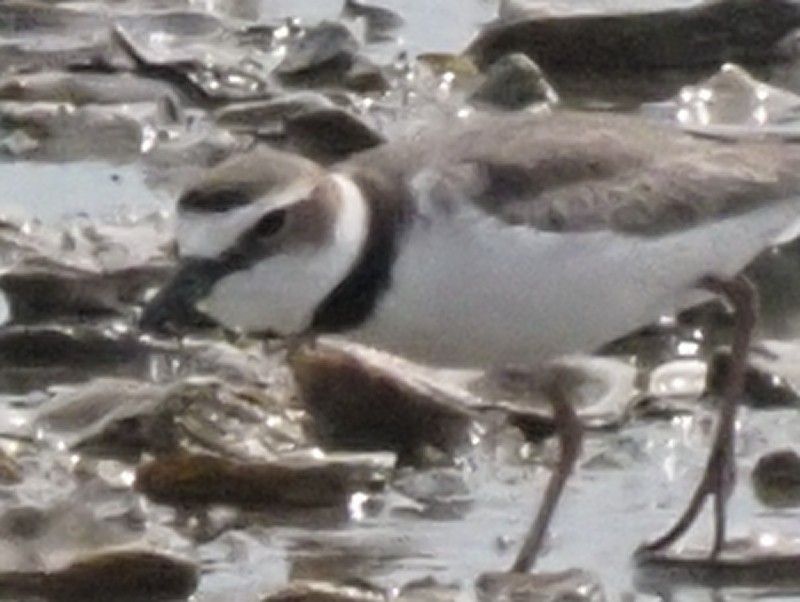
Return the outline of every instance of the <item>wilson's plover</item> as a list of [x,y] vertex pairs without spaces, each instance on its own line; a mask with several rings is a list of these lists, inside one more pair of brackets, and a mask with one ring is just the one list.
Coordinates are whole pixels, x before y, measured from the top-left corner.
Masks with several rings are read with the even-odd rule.
[[[627,116],[560,112],[550,115],[483,116],[426,131],[365,152],[326,169],[302,158],[260,147],[226,161],[185,192],[177,207],[177,239],[184,264],[144,313],[145,326],[162,326],[194,304],[227,327],[247,332],[286,335],[336,333],[419,360],[452,366],[530,365],[561,354],[592,349],[707,295],[700,284],[739,298],[725,286],[757,253],[790,231],[800,214],[800,148],[760,142],[724,143],[698,139],[675,129]],[[715,494],[719,528],[713,554],[721,547],[726,476],[731,469],[731,425],[720,428],[718,461],[710,462],[699,501]],[[678,529],[682,533],[695,518],[695,504]],[[676,537],[674,531],[655,545],[661,547]]]

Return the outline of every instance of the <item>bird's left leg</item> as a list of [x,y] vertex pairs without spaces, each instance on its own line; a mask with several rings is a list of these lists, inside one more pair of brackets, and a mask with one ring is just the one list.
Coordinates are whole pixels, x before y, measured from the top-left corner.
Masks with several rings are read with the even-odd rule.
[[714,538],[710,554],[711,558],[716,558],[724,546],[726,522],[726,504],[735,484],[735,425],[739,398],[743,389],[747,358],[756,318],[757,298],[755,289],[746,277],[740,275],[733,279],[727,280],[712,276],[705,276],[697,286],[720,296],[730,303],[734,316],[734,328],[731,349],[730,369],[726,375],[722,388],[718,423],[716,433],[703,476],[686,509],[673,526],[662,536],[640,548],[641,552],[657,552],[672,544],[692,526],[708,497],[714,496]]

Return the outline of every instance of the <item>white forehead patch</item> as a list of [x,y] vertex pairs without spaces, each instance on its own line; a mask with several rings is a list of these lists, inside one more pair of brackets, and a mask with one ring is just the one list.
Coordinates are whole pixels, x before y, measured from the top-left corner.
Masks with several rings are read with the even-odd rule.
[[217,257],[234,244],[241,234],[254,224],[264,213],[265,206],[274,209],[289,205],[305,197],[312,190],[315,181],[302,181],[247,205],[221,213],[178,211],[176,218],[176,238],[180,255],[184,257],[193,257],[212,258]]

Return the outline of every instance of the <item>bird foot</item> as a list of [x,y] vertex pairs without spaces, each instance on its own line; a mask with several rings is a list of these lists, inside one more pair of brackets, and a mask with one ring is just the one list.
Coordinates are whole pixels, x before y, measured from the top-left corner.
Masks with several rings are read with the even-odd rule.
[[661,536],[639,548],[640,553],[657,553],[672,545],[688,531],[697,519],[708,499],[713,498],[714,521],[714,538],[709,555],[709,559],[716,559],[724,547],[726,528],[726,504],[735,485],[735,464],[733,458],[733,447],[727,443],[732,441],[732,437],[726,437],[727,441],[722,441],[718,438],[710,455],[702,478],[685,510],[670,529]]

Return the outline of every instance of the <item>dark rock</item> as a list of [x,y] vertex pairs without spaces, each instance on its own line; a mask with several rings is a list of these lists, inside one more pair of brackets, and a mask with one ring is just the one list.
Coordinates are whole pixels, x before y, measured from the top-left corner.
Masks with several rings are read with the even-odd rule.
[[[154,383],[131,379],[94,377],[90,382],[72,387],[58,387],[51,391],[52,395],[36,412],[33,426],[42,440],[53,440],[65,448],[90,457],[119,458],[136,462],[144,452],[157,456],[174,455],[180,451],[205,452],[241,459],[271,457],[279,451],[285,453],[295,450],[305,444],[302,429],[302,415],[289,407],[288,398],[291,393],[288,384],[279,382],[275,363],[261,356],[261,372],[246,365],[248,355],[210,347],[192,350],[183,346],[169,350],[161,362],[174,367],[181,362],[190,363],[192,375],[172,382]],[[271,375],[268,383],[264,373]]]
[[325,95],[310,91],[298,91],[300,92],[283,94],[271,99],[240,102],[228,104],[214,111],[213,116],[218,125],[234,132],[251,134],[263,137],[271,137],[282,138],[284,134],[284,122],[298,114],[333,108],[335,103]]
[[195,565],[169,556],[153,552],[120,550],[97,554],[76,560],[64,568],[53,571],[0,573],[0,592],[4,597],[31,596],[48,600],[70,602],[106,602],[113,599],[122,602],[145,601],[162,601],[184,599],[194,592],[199,581],[199,571]]
[[796,300],[800,297],[800,238],[761,254],[746,270],[747,276],[754,282],[759,292],[759,329],[771,337],[781,338],[796,337],[798,333],[797,319],[800,311]]
[[145,374],[151,353],[159,348],[143,342],[133,334],[109,331],[105,332],[98,328],[43,326],[20,327],[13,326],[0,329],[0,390],[26,392],[45,387],[51,383],[81,382],[92,375],[132,373]]
[[109,224],[75,221],[59,227],[47,226],[34,220],[24,221],[7,220],[0,229],[0,253],[13,258],[13,264],[0,274],[0,286],[10,310],[9,320],[13,323],[33,323],[59,320],[82,323],[91,318],[131,316],[135,304],[140,303],[147,292],[165,279],[172,264],[169,254],[171,243],[162,218],[156,215],[122,224]]
[[305,77],[310,77],[321,72],[327,72],[341,75],[349,69],[359,48],[359,44],[348,27],[340,23],[324,22],[313,28],[307,30],[287,48],[286,57],[276,69],[276,74],[287,84],[297,83]]
[[[221,58],[215,61],[201,55],[180,58],[167,54],[163,56],[140,43],[132,33],[118,24],[112,31],[113,39],[119,48],[123,50],[133,63],[138,74],[147,78],[167,82],[185,99],[198,107],[209,110],[216,108],[234,100],[245,100],[260,99],[271,96],[271,87],[264,74],[241,65],[245,62],[245,51],[232,52],[239,60],[229,60],[225,63]],[[213,46],[209,45],[208,53],[213,50]]]
[[350,67],[344,75],[342,85],[348,90],[363,94],[386,92],[392,86],[386,75],[380,67],[367,58],[362,56],[356,56],[353,61]]
[[379,145],[385,142],[384,137],[350,112],[336,108],[301,111],[286,119],[284,127],[288,146],[291,150],[324,164],[334,163],[342,160],[353,154]]
[[167,387],[132,380],[97,378],[86,385],[72,390],[59,390],[37,413],[35,424],[45,438],[54,433],[72,450],[86,454],[136,459],[145,451],[156,453],[174,453],[178,446],[176,418],[195,400],[170,398]]
[[413,581],[402,586],[399,591],[395,599],[399,602],[454,602],[463,599],[463,593],[457,585],[453,584],[441,583],[432,577],[428,577]]
[[800,456],[793,450],[787,449],[767,453],[759,459],[751,474],[751,481],[754,492],[759,501],[766,506],[780,508],[800,506]]
[[563,572],[530,574],[509,572],[501,573],[485,573],[479,576],[475,586],[478,600],[482,602],[499,602],[509,600],[523,600],[530,602],[603,602],[606,598],[602,586],[594,575],[580,569],[569,569]]
[[778,43],[800,24],[800,6],[787,0],[719,0],[685,8],[673,8],[643,13],[597,14],[520,19],[509,22],[497,21],[482,31],[466,50],[484,69],[508,53],[523,52],[539,65],[563,95],[573,95],[594,91],[599,96],[620,95],[654,100],[671,97],[681,85],[709,76],[725,62],[735,62],[748,67],[761,67],[781,60]]
[[404,25],[404,19],[398,13],[383,7],[364,3],[357,0],[345,0],[342,12],[343,17],[351,19],[364,19],[366,24],[366,37],[368,42],[376,42],[390,39],[390,32]]
[[376,590],[354,585],[330,583],[319,581],[293,581],[283,588],[264,597],[262,602],[385,602],[387,598],[386,594]]
[[308,459],[286,460],[270,462],[238,462],[208,455],[180,455],[155,460],[139,467],[136,472],[136,489],[156,502],[190,507],[217,504],[256,508],[272,507],[305,508],[344,507],[353,493],[365,490],[375,492],[383,487],[389,467],[381,458],[374,456],[355,456],[344,460]]
[[750,538],[728,541],[717,558],[710,557],[708,549],[689,547],[676,551],[670,550],[655,552],[639,550],[634,557],[636,565],[635,583],[638,590],[663,595],[682,587],[690,586],[714,588],[729,587],[769,587],[775,596],[784,588],[790,592],[796,592],[800,581],[800,542],[771,535],[760,536],[756,534]]
[[312,418],[311,430],[323,445],[338,449],[391,450],[397,452],[402,462],[413,461],[424,447],[431,446],[449,454],[467,443],[473,415],[466,406],[459,403],[457,395],[424,374],[422,370],[399,358],[354,345],[336,344],[329,341],[319,341],[314,345],[300,347],[290,359],[302,401]]
[[14,366],[25,368],[47,367],[55,365],[77,367],[91,365],[122,363],[129,361],[137,355],[146,352],[147,346],[131,336],[111,336],[92,329],[61,328],[55,327],[8,327],[0,330],[0,361],[5,367]]
[[45,259],[18,264],[13,270],[0,274],[0,286],[8,301],[12,322],[19,324],[29,324],[57,319],[77,319],[99,318],[130,315],[134,303],[141,302],[146,292],[165,280],[171,268],[167,265],[134,267],[106,273],[55,264],[50,266]]
[[520,53],[515,53],[501,58],[490,66],[486,74],[486,78],[470,97],[471,102],[487,105],[504,110],[519,110],[536,103],[554,103],[558,101],[558,96],[537,65],[525,55]]
[[[781,373],[783,367],[779,361],[770,361],[771,358],[754,356],[746,368],[742,403],[755,407],[764,408],[797,407],[800,402],[800,393],[797,378],[800,374],[792,374],[793,378]],[[730,354],[726,352],[719,352],[713,356],[709,364],[706,383],[707,391],[712,394],[719,395],[727,380],[730,367]]]

